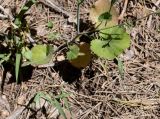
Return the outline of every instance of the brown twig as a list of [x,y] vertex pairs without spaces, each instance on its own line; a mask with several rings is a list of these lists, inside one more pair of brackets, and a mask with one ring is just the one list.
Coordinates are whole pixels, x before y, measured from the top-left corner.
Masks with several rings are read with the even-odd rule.
[[[68,44],[72,43],[79,37],[86,34],[90,34],[98,32],[102,30],[103,30],[115,27],[126,24],[124,23],[123,23],[110,27],[99,29],[95,29],[90,31],[84,32],[77,34],[73,39],[72,38],[70,42],[66,43],[63,44],[58,47],[54,52],[55,53],[62,49],[62,48],[67,47]],[[140,18],[134,21],[138,21],[148,17],[151,15],[159,13],[160,12],[155,12],[153,13],[152,13],[146,16]]]
[[8,19],[12,21],[14,18],[13,19],[12,15],[8,14],[3,7],[3,6],[0,5],[0,9],[4,14],[5,15],[0,14],[2,18],[10,18]]
[[[153,17],[151,14],[150,16],[147,23],[147,27],[150,28],[151,26],[152,17]],[[155,6],[158,6],[160,4],[160,0],[158,0],[155,4],[155,5],[152,9],[152,11],[154,11],[155,13],[156,7]]]
[[61,13],[66,17],[68,17],[68,21],[73,23],[77,23],[74,21],[76,20],[72,18],[74,18],[73,15],[68,12],[64,10],[59,6],[49,0],[40,0],[38,1],[46,5],[47,6],[48,6],[56,11],[56,12]]
[[122,11],[118,19],[121,20],[123,19],[124,15],[125,12],[127,8],[128,0],[125,0],[124,2],[124,6]]

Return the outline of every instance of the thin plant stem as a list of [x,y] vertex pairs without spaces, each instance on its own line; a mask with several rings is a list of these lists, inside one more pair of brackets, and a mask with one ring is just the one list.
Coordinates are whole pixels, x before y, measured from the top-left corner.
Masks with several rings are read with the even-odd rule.
[[[94,33],[101,32],[99,31],[103,30],[115,27],[125,25],[125,23],[123,23],[110,27],[99,29],[95,29],[93,30],[80,33],[81,32],[78,33],[77,31],[77,35],[68,43],[65,43],[59,46],[53,53],[53,54],[57,52],[61,49],[65,47],[67,47],[67,45],[74,42],[77,38],[82,36],[83,35]],[[156,12],[154,12],[145,16],[138,19],[134,20],[134,22],[139,21],[148,17],[151,15],[158,14],[160,13],[160,11]],[[78,32],[78,28],[79,28],[77,23],[77,30]]]
[[81,33],[80,32],[80,4],[78,2],[77,9],[77,34]]

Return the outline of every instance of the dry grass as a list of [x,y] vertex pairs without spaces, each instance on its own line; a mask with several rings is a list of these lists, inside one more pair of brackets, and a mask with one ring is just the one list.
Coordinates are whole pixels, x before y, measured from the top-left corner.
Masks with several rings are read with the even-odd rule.
[[[101,59],[93,59],[92,64],[84,69],[80,72],[73,69],[75,68],[67,69],[71,67],[62,62],[57,67],[39,68],[34,68],[33,72],[25,73],[32,70],[25,69],[24,77],[26,81],[23,81],[21,84],[9,83],[10,73],[8,73],[5,79],[5,83],[3,89],[3,96],[5,95],[9,103],[10,111],[8,115],[23,105],[26,105],[36,92],[41,91],[47,92],[54,96],[59,95],[62,89],[66,92],[71,93],[68,99],[71,106],[71,110],[74,119],[160,119],[160,49],[160,16],[156,14],[152,15],[151,21],[149,21],[148,17],[142,19],[141,18],[151,12],[155,6],[156,0],[149,1],[147,0],[130,0],[128,4],[124,18],[122,22],[126,23],[127,21],[131,25],[126,25],[126,29],[131,35],[131,46],[121,57],[124,62],[124,66],[125,70],[124,79],[121,79],[118,70],[116,62],[112,61],[108,61]],[[29,12],[30,14],[29,18],[31,26],[37,30],[37,34],[41,35],[41,42],[47,42],[43,36],[50,32],[56,32],[60,33],[59,39],[55,42],[53,44],[58,46],[65,42],[67,42],[75,36],[75,32],[74,23],[68,24],[68,19],[63,15],[65,14],[58,13],[43,4],[39,3],[37,6],[33,6]],[[76,17],[76,4],[75,0],[55,0],[55,3],[64,10]],[[41,109],[36,113],[31,109],[26,109],[15,119],[30,119],[35,118],[46,119],[45,115]],[[88,18],[88,9],[93,4],[93,0],[86,0],[81,9],[81,17],[85,23]],[[18,10],[24,3],[24,1],[15,3],[14,0],[2,1],[2,6],[6,8],[11,8],[16,7]],[[45,26],[49,20],[53,21],[54,25],[53,29],[47,30]],[[117,9],[121,10],[123,7],[122,0],[116,3]],[[72,83],[65,82],[63,77],[67,77],[65,80],[72,79]],[[60,50],[57,55],[64,54]],[[4,71],[2,67],[1,73],[1,78]],[[154,11],[158,10],[160,7],[159,5]],[[50,105],[47,110],[51,109]],[[80,79],[73,80],[78,77]],[[21,106],[17,103],[21,102]],[[140,19],[136,22],[135,19]],[[0,23],[4,24],[1,20]],[[49,110],[48,113],[52,113]]]

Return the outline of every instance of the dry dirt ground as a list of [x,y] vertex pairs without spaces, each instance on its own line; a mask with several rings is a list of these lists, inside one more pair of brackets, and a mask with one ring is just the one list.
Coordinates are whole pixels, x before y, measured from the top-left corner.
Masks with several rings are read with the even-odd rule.
[[[56,108],[43,99],[40,100],[40,104],[35,106],[33,99],[34,95],[39,91],[47,93],[54,99],[57,96],[63,92],[68,93],[67,99],[70,106],[70,112],[66,109],[64,109],[65,100],[62,98],[58,100],[63,108],[64,112],[66,113],[67,119],[73,118],[74,119],[160,119],[160,14],[154,14],[147,16],[150,13],[160,11],[160,3],[156,0],[129,0],[123,18],[121,22],[125,24],[126,22],[131,25],[125,25],[127,31],[131,36],[131,43],[130,48],[125,51],[121,58],[124,64],[124,78],[121,78],[116,61],[109,61],[94,57],[90,65],[81,70],[76,69],[64,61],[59,62],[53,67],[45,67],[40,68],[36,67],[32,67],[22,68],[22,74],[23,80],[18,84],[15,83],[11,67],[1,67],[0,74],[0,80],[3,85],[1,83],[0,108],[0,119],[64,119],[59,114]],[[28,11],[28,18],[30,21],[30,27],[36,30],[38,38],[38,42],[43,43],[49,43],[58,47],[65,42],[67,42],[75,36],[75,28],[74,23],[70,22],[75,20],[76,16],[76,0],[49,0],[63,10],[59,12],[50,4],[46,4],[45,0],[39,0],[39,2]],[[4,7],[7,10],[13,10],[10,14],[14,16],[16,9],[17,13],[25,3],[26,0],[0,0],[0,5]],[[80,14],[81,12],[81,18],[84,24],[88,21],[88,15],[90,7],[92,6],[95,0],[85,0],[81,7]],[[48,42],[45,35],[51,32],[55,32],[59,33],[59,37],[54,41]],[[124,7],[123,0],[116,1],[116,7],[120,14]],[[52,58],[55,59],[58,55],[59,61],[63,59],[64,50],[62,49]],[[7,24],[5,20],[0,20],[0,30],[2,33]],[[52,29],[45,28],[48,21],[52,21],[54,25]],[[73,18],[68,19],[68,15],[73,16]],[[85,27],[83,23],[81,27]]]

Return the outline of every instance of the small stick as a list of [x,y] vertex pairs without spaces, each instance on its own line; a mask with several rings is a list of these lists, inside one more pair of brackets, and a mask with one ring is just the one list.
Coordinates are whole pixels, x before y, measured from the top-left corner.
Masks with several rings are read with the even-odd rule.
[[[73,15],[59,7],[59,6],[55,4],[49,0],[39,0],[39,1],[47,6],[48,6],[58,12],[61,13],[66,17],[68,17],[68,22],[72,23],[76,23],[76,21],[73,16]],[[45,1],[46,1],[46,2],[45,3]]]
[[78,2],[77,9],[77,34],[81,33],[80,32],[80,4]]
[[11,20],[15,19],[11,16],[13,15],[8,14],[2,6],[0,4],[0,9],[3,13],[4,12],[5,15],[3,15],[9,18],[9,20],[13,21]]
[[[147,23],[147,27],[150,28],[151,26],[152,17],[153,17],[151,14],[150,16]],[[158,0],[155,4],[155,5],[152,9],[152,11],[154,11],[155,13],[156,7],[155,6],[158,6],[160,4],[160,0]]]
[[128,0],[125,0],[123,9],[118,19],[121,20],[122,20],[124,16],[124,12],[125,13],[127,8]]
[[[39,0],[40,2],[52,8],[56,11],[63,14],[65,17],[71,17],[71,14],[70,14],[66,11],[61,8],[60,7],[49,0]],[[46,2],[45,3],[45,1],[46,1]]]
[[0,14],[0,19],[4,19],[8,18],[6,15]]
[[[111,27],[99,29],[100,30],[95,30],[84,32],[78,34],[67,43],[65,43],[59,46],[53,53],[56,53],[57,52],[68,45],[68,44],[72,43],[79,37],[86,34],[89,34],[98,32],[102,30],[111,28],[116,27],[122,25],[124,25],[124,23],[122,23]],[[156,13],[152,13],[148,15],[147,15],[136,20],[134,21],[138,21],[148,17],[148,16],[159,13],[160,12],[154,12]],[[127,23],[127,22],[126,21],[126,23]]]

